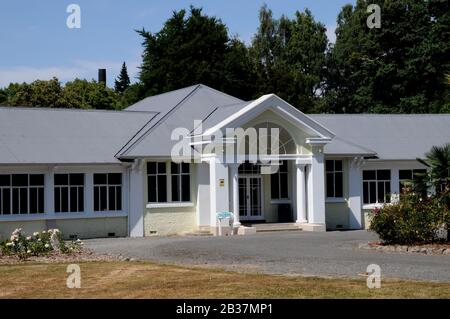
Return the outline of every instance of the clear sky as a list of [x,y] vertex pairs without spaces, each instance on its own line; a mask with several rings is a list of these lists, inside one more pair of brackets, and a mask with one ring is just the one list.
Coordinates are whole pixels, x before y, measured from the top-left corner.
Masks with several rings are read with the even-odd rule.
[[[187,8],[191,5],[203,8],[205,13],[220,18],[228,27],[230,33],[239,37],[249,43],[258,26],[258,10],[264,2],[274,11],[275,18],[285,14],[292,17],[297,10],[310,9],[315,18],[327,26],[329,36],[333,42],[337,15],[344,4],[356,2],[352,0],[195,0],[68,0],[1,0],[0,13],[0,88],[12,82],[28,82],[38,79],[48,79],[56,75],[63,83],[76,77],[91,79],[97,79],[97,68],[108,68],[108,84],[112,85],[123,61],[127,62],[132,80],[136,77],[141,60],[142,40],[134,30],[143,28],[152,32],[157,32],[171,15],[173,10]],[[81,29],[69,29],[65,24],[69,15],[66,11],[68,5],[74,3],[81,7]]]

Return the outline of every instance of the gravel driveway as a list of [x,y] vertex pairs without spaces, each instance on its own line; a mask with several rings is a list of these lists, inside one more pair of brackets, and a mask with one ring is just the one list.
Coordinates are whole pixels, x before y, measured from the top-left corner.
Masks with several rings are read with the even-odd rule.
[[450,256],[432,256],[395,253],[385,253],[373,251],[366,251],[358,249],[358,244],[377,239],[374,235],[365,231],[312,233],[304,232],[281,232],[265,233],[248,236],[220,237],[156,237],[146,238],[98,239],[85,241],[87,247],[99,253],[119,254],[125,257],[184,265],[198,265],[217,266],[230,270],[258,272],[276,274],[356,277],[365,272],[369,264],[378,264],[381,268],[383,277],[440,281],[445,282],[450,282]]

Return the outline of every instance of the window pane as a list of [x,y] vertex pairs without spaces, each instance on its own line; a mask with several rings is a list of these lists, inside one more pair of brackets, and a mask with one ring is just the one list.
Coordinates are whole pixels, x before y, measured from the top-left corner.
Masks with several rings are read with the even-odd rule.
[[36,214],[38,211],[38,189],[36,188],[30,188],[29,192],[30,194],[30,214]]
[[12,200],[12,210],[13,214],[19,214],[20,210],[19,192],[19,189],[15,188],[17,189],[13,189]]
[[287,175],[286,173],[282,173],[281,175],[280,173],[280,186],[281,198],[283,199],[287,199],[288,197],[288,180]]
[[55,212],[57,213],[61,212],[60,207],[60,197],[61,191],[60,193],[60,188],[55,188],[54,191],[54,204]]
[[70,185],[84,185],[84,174],[70,174]]
[[54,184],[57,185],[68,185],[68,174],[55,174],[54,177]]
[[334,161],[332,160],[327,160],[326,163],[326,171],[329,172],[333,172],[334,170]]
[[327,173],[326,176],[327,195],[327,197],[331,197],[329,198],[335,197],[334,190],[334,174],[332,173]]
[[0,202],[2,206],[3,214],[8,214],[8,216],[11,212],[11,201],[10,197],[11,193],[10,189],[2,189],[4,190],[0,190],[2,193],[2,197],[1,202]]
[[61,190],[61,212],[68,212],[69,210],[69,192],[67,187],[62,187]]
[[378,182],[378,203],[384,203],[385,199],[385,195],[384,182]]
[[180,164],[174,163],[172,161],[171,166],[171,174],[179,174],[180,172]]
[[99,192],[99,187],[97,186],[95,187],[94,188],[94,211],[99,211],[99,194],[100,190]]
[[376,171],[372,170],[368,171],[363,171],[363,180],[375,180],[376,178]]
[[28,186],[28,175],[24,174],[14,174],[16,175],[12,175],[12,185],[15,186]]
[[39,200],[38,209],[38,213],[44,213],[45,211],[44,205],[45,199],[44,192],[44,188],[39,188],[38,191],[38,202]]
[[159,162],[158,165],[158,174],[165,174],[166,172],[166,163],[164,162]]
[[107,174],[94,174],[94,185],[105,184],[107,184]]
[[335,163],[335,171],[342,171],[343,169],[343,162],[340,160],[336,160]]
[[188,163],[182,163],[182,173],[190,173],[190,164]]
[[176,202],[179,201],[180,201],[180,186],[179,181],[180,181],[179,177],[181,177],[176,175],[171,177],[171,181],[172,185],[171,184],[172,190],[172,201]]
[[44,186],[44,175],[42,174],[38,174],[40,175],[30,175],[30,186]]
[[338,198],[342,198],[343,196],[343,174],[342,172],[339,172],[335,173],[335,197]]
[[11,176],[9,175],[0,175],[0,186],[11,186]]
[[284,172],[286,173],[288,172],[288,168],[287,161],[282,161],[282,165],[281,165],[279,170],[280,172]]
[[377,180],[390,180],[390,170],[378,170],[377,173]]
[[148,176],[148,202],[152,203],[157,202],[157,197],[156,176]]
[[151,162],[147,163],[147,174],[155,174],[157,173],[156,166],[157,165],[156,162]]
[[363,202],[364,204],[368,204],[369,202],[369,184],[368,182],[364,182],[363,185]]
[[109,191],[108,206],[108,211],[115,211],[116,209],[116,196],[115,187],[109,187]]
[[399,173],[399,179],[402,180],[408,180],[412,179],[412,170],[400,170]]
[[116,209],[117,211],[121,211],[122,209],[122,188],[123,187],[119,186],[115,188],[116,190],[116,201],[117,199]]
[[274,199],[280,199],[279,184],[279,174],[277,173],[271,175],[271,198]]
[[24,188],[21,188],[20,191],[20,213],[23,214],[27,214],[28,212],[28,189]]
[[119,185],[123,184],[122,183],[122,174],[118,173],[111,173],[113,174],[108,174],[108,184]]
[[107,209],[107,187],[105,186],[101,186],[100,189],[100,211],[106,211]]
[[369,202],[371,204],[376,203],[377,197],[376,199],[377,186],[376,182],[370,182],[369,187],[369,193],[370,197]]
[[390,186],[390,182],[385,182],[385,201],[386,203],[390,203],[390,195],[391,191]]
[[185,202],[190,202],[191,198],[190,197],[190,176],[188,175],[182,175],[182,201]]
[[77,193],[78,189],[75,187],[71,187],[70,190],[70,211],[73,212],[78,212],[78,207],[77,209],[78,203],[78,198]]
[[79,212],[83,212],[84,210],[84,187],[78,187],[78,210]]
[[158,202],[167,202],[167,184],[166,175],[161,175],[159,176],[158,177],[158,190],[157,188],[158,196]]

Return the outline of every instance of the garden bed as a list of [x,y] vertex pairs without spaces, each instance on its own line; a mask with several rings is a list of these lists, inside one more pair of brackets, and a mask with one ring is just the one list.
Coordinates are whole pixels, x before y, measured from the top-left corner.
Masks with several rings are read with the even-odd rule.
[[359,245],[358,248],[365,250],[370,250],[382,252],[399,253],[419,254],[426,255],[445,255],[450,256],[450,244],[436,244],[414,245],[389,245],[378,242],[372,242],[370,243],[364,243]]

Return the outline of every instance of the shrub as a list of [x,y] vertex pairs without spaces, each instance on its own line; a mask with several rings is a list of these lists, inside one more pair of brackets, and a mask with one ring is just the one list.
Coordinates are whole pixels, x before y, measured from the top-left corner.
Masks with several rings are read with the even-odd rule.
[[377,233],[382,241],[388,244],[422,244],[438,242],[444,240],[439,237],[439,232],[444,226],[449,225],[450,217],[450,213],[448,207],[442,197],[449,194],[442,194],[424,198],[414,193],[403,194],[398,203],[383,206],[383,208],[374,210],[370,227],[371,230]]
[[56,251],[66,254],[77,252],[81,250],[82,242],[78,240],[75,242],[65,242],[61,233],[58,229],[51,229],[47,231],[36,232],[31,236],[26,236],[22,231],[22,229],[16,229],[11,235],[10,239],[0,242],[0,255],[11,255],[19,257],[21,259],[25,259],[31,256],[44,256]]

